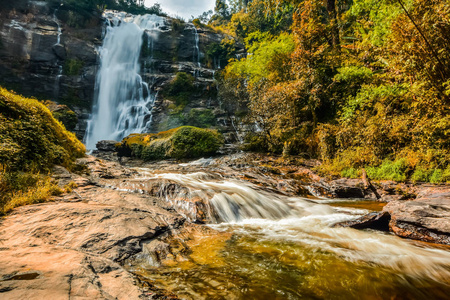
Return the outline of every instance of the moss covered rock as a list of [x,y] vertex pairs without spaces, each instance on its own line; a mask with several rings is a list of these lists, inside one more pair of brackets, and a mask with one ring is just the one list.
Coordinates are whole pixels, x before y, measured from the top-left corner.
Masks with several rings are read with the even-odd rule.
[[78,122],[78,118],[75,112],[70,109],[67,105],[61,105],[49,100],[48,100],[43,103],[49,108],[49,110],[52,112],[53,116],[65,126],[67,130],[72,131],[74,131]]
[[84,156],[85,152],[85,148],[83,144],[56,119],[45,105],[34,99],[25,98],[0,87],[0,166],[5,169],[26,171],[30,170],[37,171],[46,171],[51,169],[54,164],[62,165],[69,168],[76,158]]
[[221,134],[215,130],[205,129],[189,126],[183,126],[177,128],[155,134],[133,134],[127,137],[120,143],[116,145],[119,155],[124,156],[137,157],[146,160],[153,160],[169,158],[195,158],[205,156],[214,155],[223,144],[224,140]]

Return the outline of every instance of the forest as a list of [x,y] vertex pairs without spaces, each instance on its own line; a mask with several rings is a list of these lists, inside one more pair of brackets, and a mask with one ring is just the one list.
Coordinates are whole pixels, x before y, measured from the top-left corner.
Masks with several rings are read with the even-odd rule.
[[294,1],[273,0],[233,1],[229,4],[222,0],[218,0],[208,24],[233,35],[244,44],[248,53],[246,57],[230,59],[222,74],[219,85],[221,98],[228,103],[238,101],[242,109],[249,112],[245,121],[257,125],[259,132],[248,135],[246,149],[288,155],[298,155],[320,159],[324,162],[320,169],[325,173],[357,178],[364,167],[371,178],[380,179],[443,182],[450,180],[450,68],[450,6],[448,1],[430,0],[316,0]]

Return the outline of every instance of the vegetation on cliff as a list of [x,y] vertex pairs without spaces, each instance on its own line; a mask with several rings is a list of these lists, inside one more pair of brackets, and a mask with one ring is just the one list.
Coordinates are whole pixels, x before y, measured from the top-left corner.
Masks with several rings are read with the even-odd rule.
[[183,126],[155,134],[132,134],[124,139],[121,143],[117,144],[116,147],[120,156],[128,156],[141,158],[145,160],[153,160],[169,158],[175,158],[179,159],[186,158],[196,158],[204,156],[214,155],[224,142],[222,135],[215,130],[207,129],[203,129],[191,126]]
[[172,80],[163,86],[160,95],[171,102],[168,106],[169,112],[169,118],[163,122],[158,123],[157,127],[159,131],[164,131],[168,129],[185,125],[206,128],[216,125],[216,119],[211,109],[203,108],[192,108],[192,103],[195,103],[198,98],[202,97],[206,97],[210,98],[216,96],[216,90],[213,85],[209,85],[206,89],[201,87],[201,85],[196,84],[195,77],[185,72],[178,72]]
[[231,60],[222,75],[220,95],[225,102],[238,100],[247,105],[249,112],[247,118],[248,124],[256,124],[261,131],[247,136],[248,149],[321,158],[323,162],[321,169],[324,173],[355,177],[365,168],[370,178],[383,179],[443,182],[450,181],[450,46],[448,39],[450,33],[450,7],[446,1],[432,0],[358,0],[351,1],[319,0],[290,1],[276,0],[231,1],[230,6],[223,0],[217,0],[215,13],[209,24],[226,28],[246,45],[248,56]]
[[101,14],[105,9],[109,9],[123,11],[134,14],[150,14],[165,15],[162,10],[159,4],[157,3],[151,7],[145,7],[143,1],[127,0],[63,0],[65,1],[57,0],[45,0],[54,8],[58,8],[58,17],[68,25],[75,28],[83,28],[98,25]]
[[4,213],[19,205],[42,202],[50,196],[62,191],[53,183],[47,175],[55,164],[71,168],[75,159],[84,156],[85,147],[73,134],[65,129],[64,125],[55,119],[49,109],[42,103],[34,99],[28,99],[0,87],[0,214]]

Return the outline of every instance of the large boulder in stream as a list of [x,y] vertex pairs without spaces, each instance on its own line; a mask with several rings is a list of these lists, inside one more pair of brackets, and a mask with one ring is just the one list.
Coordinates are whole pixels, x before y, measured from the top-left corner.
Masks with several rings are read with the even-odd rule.
[[391,215],[391,219],[389,224],[390,230],[399,236],[423,241],[450,245],[450,187],[439,188],[431,187],[422,191],[416,200],[408,201],[393,201],[384,207],[384,211]]
[[349,227],[357,229],[373,229],[392,232],[398,236],[402,237],[426,242],[450,245],[450,187],[431,187],[422,189],[417,199],[408,201],[397,200],[389,202],[384,208],[382,212],[373,212],[355,220],[338,223],[333,226],[337,227]]

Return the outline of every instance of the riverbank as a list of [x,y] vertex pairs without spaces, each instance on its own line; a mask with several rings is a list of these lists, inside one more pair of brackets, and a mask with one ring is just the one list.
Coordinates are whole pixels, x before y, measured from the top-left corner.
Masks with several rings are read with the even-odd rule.
[[[181,285],[170,283],[184,277],[176,272],[184,266],[196,270],[199,265],[226,266],[229,260],[223,261],[223,251],[234,253],[234,248],[227,250],[230,244],[239,246],[250,238],[252,247],[259,250],[262,245],[254,244],[256,236],[267,239],[259,228],[266,228],[262,224],[246,225],[246,220],[257,219],[265,220],[276,227],[293,218],[296,228],[282,226],[274,232],[275,236],[285,236],[285,231],[300,234],[309,226],[326,221],[317,232],[311,228],[306,239],[319,243],[343,243],[338,236],[347,235],[353,242],[346,246],[352,249],[342,263],[348,280],[354,277],[352,272],[360,268],[372,272],[364,266],[347,265],[356,258],[383,267],[383,261],[376,258],[380,253],[364,256],[356,242],[367,240],[372,234],[345,228],[330,229],[333,221],[354,220],[368,212],[365,208],[333,208],[326,203],[342,201],[344,195],[370,199],[370,193],[366,193],[362,182],[322,179],[310,170],[315,161],[291,161],[287,163],[277,158],[251,154],[238,154],[186,162],[164,161],[149,163],[124,159],[121,165],[113,153],[101,153],[105,160],[90,156],[77,161],[85,173],[73,174],[60,167],[55,168],[54,176],[63,187],[70,183],[75,187],[72,192],[55,198],[53,202],[18,208],[0,222],[0,275],[0,296],[5,299],[22,299],[34,294],[34,299],[45,299],[51,294],[53,299],[84,297],[99,299],[176,299],[177,295],[188,299],[198,292],[200,299],[212,291],[220,298],[230,294],[237,299],[255,294],[238,293],[221,281],[211,279],[211,271],[201,271],[203,288],[194,288],[187,278]],[[436,271],[431,280],[438,293],[445,291],[445,269],[448,259],[445,250],[419,250],[413,245],[389,235],[385,238],[380,236],[376,246],[389,246],[390,264],[412,276],[407,270],[414,269],[423,277],[429,267]],[[378,189],[385,199],[393,198],[383,211],[394,211],[392,207],[397,203],[403,204],[402,209],[414,209],[410,201],[398,199],[417,191],[425,195],[426,187],[400,185],[397,190],[388,183],[382,183],[389,188]],[[428,204],[427,208],[442,211],[441,219],[435,214],[429,217],[445,231],[448,219],[444,209]],[[405,272],[400,257],[418,256]],[[252,232],[251,238],[236,232],[235,227]],[[409,250],[401,255],[396,250],[400,246]],[[340,285],[339,281],[332,280],[334,290]],[[231,272],[224,279],[233,281],[234,276]],[[297,284],[297,279],[289,277],[290,284]],[[200,224],[219,223],[212,228]],[[301,250],[290,249],[294,257]],[[356,288],[356,293],[362,293],[363,285]],[[236,288],[245,279],[232,283]],[[259,289],[261,295],[273,292]],[[181,291],[175,286],[185,286],[186,291]],[[440,205],[445,208],[448,202],[442,200]],[[328,259],[320,257],[321,263],[327,263]],[[343,251],[333,247],[326,251]],[[408,290],[399,282],[400,290]],[[325,297],[339,291],[331,290]],[[276,245],[269,251],[279,251]],[[391,289],[383,295],[393,295]],[[321,240],[325,231],[328,238]],[[214,199],[210,204],[204,199]],[[198,276],[190,273],[189,278]],[[430,195],[427,201],[434,201]]]

